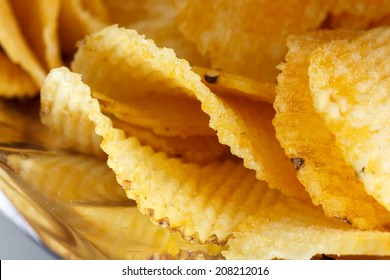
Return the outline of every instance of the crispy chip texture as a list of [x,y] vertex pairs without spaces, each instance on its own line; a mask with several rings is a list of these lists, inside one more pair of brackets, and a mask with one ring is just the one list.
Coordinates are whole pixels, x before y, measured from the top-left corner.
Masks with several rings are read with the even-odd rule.
[[112,206],[74,205],[73,210],[90,226],[82,228],[83,234],[90,240],[111,259],[150,259],[173,258],[177,259],[206,258],[214,258],[219,255],[223,247],[211,244],[207,245],[200,245],[183,240],[178,232],[172,233],[167,229],[151,223],[147,216],[141,214],[136,207]]
[[245,77],[238,75],[227,73],[206,68],[197,66],[193,66],[193,71],[202,77],[202,82],[209,87],[212,92],[218,95],[229,95],[243,97],[272,104],[274,102],[275,94],[275,90],[276,84],[273,83],[261,82]]
[[139,1],[117,0],[102,0],[106,6],[111,19],[112,23],[116,23],[123,27],[134,29],[140,33],[155,41],[156,45],[174,49],[177,57],[186,59],[191,65],[208,66],[209,62],[208,58],[201,55],[194,44],[186,39],[179,31],[176,21],[177,14],[172,0],[149,0]]
[[336,142],[348,163],[353,166],[355,172],[364,185],[367,192],[376,199],[390,211],[390,128],[389,124],[390,110],[390,27],[382,27],[367,32],[353,40],[342,40],[329,43],[315,50],[311,56],[309,69],[310,87],[313,98],[314,107],[324,119],[327,127],[336,137]]
[[262,204],[258,215],[250,217],[240,226],[228,243],[228,250],[222,254],[228,259],[309,259],[318,254],[348,255],[379,256],[390,256],[390,233],[378,231],[362,231],[339,221],[325,217],[322,211],[311,206],[305,205],[290,198],[280,197],[276,199],[270,199]]
[[238,74],[262,81],[275,82],[278,73],[276,66],[282,61],[286,50],[286,39],[289,34],[295,34],[317,28],[325,18],[331,1],[305,0],[270,0],[266,1],[262,0],[227,1],[223,0],[211,1],[188,0],[184,1],[177,0],[178,20],[180,29],[187,38],[195,43],[202,54],[209,54],[212,68],[221,69],[234,74]]
[[0,45],[12,62],[18,65],[30,75],[37,86],[40,86],[45,77],[46,74],[24,38],[8,0],[0,0]]
[[76,49],[76,44],[79,40],[83,39],[86,35],[98,30],[109,24],[109,18],[100,0],[69,0],[67,1],[61,1],[61,4],[58,29],[59,38],[62,52],[68,54],[72,54]]
[[24,36],[37,57],[40,61],[43,68],[49,69],[61,66],[62,64],[57,31],[58,31],[58,20],[60,8],[60,0],[32,0],[28,1],[22,0],[12,0],[10,2]]
[[[134,31],[118,27],[114,25],[88,37],[75,56],[75,60],[72,64],[72,69],[82,74],[87,84],[92,84],[92,89],[105,92],[108,96],[127,104],[131,104],[139,98],[146,99],[151,103],[137,102],[147,108],[154,108],[151,112],[166,110],[166,116],[181,123],[185,120],[184,128],[192,127],[191,132],[199,134],[199,128],[204,128],[215,134],[209,127],[208,121],[210,118],[210,125],[217,133],[220,142],[230,147],[233,154],[244,159],[245,167],[256,170],[258,179],[267,181],[271,188],[281,189],[284,193],[302,198],[307,198],[307,194],[296,178],[293,166],[283,152],[275,136],[271,121],[275,112],[270,105],[234,97],[218,97],[209,90],[200,81],[200,77],[192,72],[187,62],[176,58],[171,50],[157,48],[151,40],[146,40]],[[112,106],[118,107],[109,112],[114,114],[123,120],[124,116],[118,115],[121,110],[126,114],[131,114],[130,108],[120,109],[120,104],[112,102]],[[189,106],[183,107],[177,102],[181,100],[197,105],[199,109]],[[156,127],[164,127],[172,121],[161,116],[160,120],[165,124]],[[97,74],[95,70],[104,62],[109,65]],[[182,112],[179,117],[174,117],[174,112]],[[111,73],[116,73],[114,82]],[[193,124],[197,124],[201,121],[196,130]],[[151,114],[150,120],[157,122]],[[200,110],[200,103],[204,111],[207,115]],[[103,111],[107,110],[103,101]],[[153,95],[149,92],[161,92]],[[194,99],[189,97],[196,97],[200,102]],[[190,117],[184,117],[191,112]],[[193,118],[192,123],[187,119]],[[166,128],[164,132],[171,132]],[[135,120],[134,116],[129,119]]]
[[298,169],[297,176],[311,196],[315,205],[321,204],[327,216],[339,218],[360,228],[374,228],[383,229],[389,227],[390,219],[390,213],[365,192],[364,187],[357,177],[352,167],[345,163],[342,152],[336,147],[335,138],[327,128],[321,117],[315,113],[309,87],[309,81],[308,70],[310,53],[320,45],[329,41],[344,38],[355,38],[359,33],[348,31],[322,31],[302,36],[294,36],[289,41],[289,51],[286,58],[287,63],[281,65],[282,73],[278,78],[277,94],[274,106],[277,112],[273,123],[276,130],[276,135],[288,157],[295,161]]
[[[120,185],[116,182],[115,175],[108,167],[104,160],[86,156],[62,153],[55,154],[34,154],[27,157],[15,154],[8,156],[7,161],[10,166],[30,185],[49,197],[55,198],[67,203],[113,204],[124,205],[129,205],[129,201]],[[50,172],[50,176],[46,175]]]
[[138,139],[142,145],[148,145],[155,149],[155,150],[165,152],[168,156],[180,158],[187,162],[206,163],[211,161],[228,155],[229,153],[228,147],[220,144],[216,135],[208,136],[197,135],[193,136],[189,136],[184,138],[176,136],[163,136],[156,134],[149,130],[138,126],[132,125],[111,116],[114,127],[119,128],[125,132],[128,137],[134,137]]
[[38,88],[28,74],[19,66],[12,63],[6,55],[0,51],[0,96],[9,98],[16,97],[20,97],[33,96],[38,92]]
[[[270,191],[265,184],[256,180],[254,172],[245,168],[239,163],[228,160],[212,162],[206,165],[191,164],[185,163],[178,159],[168,157],[163,153],[157,153],[147,146],[141,146],[138,140],[134,138],[126,138],[123,131],[112,127],[112,122],[101,113],[97,100],[91,97],[90,88],[81,82],[80,75],[71,72],[66,68],[59,68],[50,72],[43,86],[42,95],[43,102],[42,109],[55,119],[57,114],[61,115],[66,112],[71,115],[71,111],[79,112],[80,118],[91,119],[96,126],[95,130],[103,138],[102,149],[109,155],[108,164],[116,173],[118,182],[125,187],[129,197],[136,200],[140,211],[151,216],[152,220],[173,229],[181,232],[186,239],[209,243],[224,243],[232,233],[232,229],[251,213],[255,211],[261,202],[263,196]],[[176,79],[191,88],[202,85],[199,77],[194,73],[192,79]],[[62,119],[66,124],[69,120]],[[69,106],[76,103],[78,106]]]

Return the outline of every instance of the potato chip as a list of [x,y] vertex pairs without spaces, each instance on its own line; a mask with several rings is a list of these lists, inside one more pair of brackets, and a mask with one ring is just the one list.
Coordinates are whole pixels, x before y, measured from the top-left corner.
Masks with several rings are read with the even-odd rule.
[[35,95],[39,90],[37,86],[27,73],[19,66],[12,63],[6,55],[0,50],[0,96],[9,98],[18,97],[26,97]]
[[172,258],[178,259],[199,258],[220,258],[220,253],[224,247],[211,244],[207,245],[200,245],[183,240],[179,233],[171,233],[168,229],[152,224],[147,216],[141,214],[136,207],[112,206],[78,205],[73,205],[73,209],[78,216],[83,218],[86,223],[91,226],[83,226],[80,231],[111,259],[149,259]]
[[341,1],[336,1],[333,5],[331,10],[330,23],[330,27],[334,28],[357,29],[364,29],[378,25],[382,19],[390,15],[390,6],[388,0],[345,0]]
[[370,256],[390,256],[390,232],[372,231],[362,231],[335,219],[326,218],[322,212],[312,206],[306,205],[290,198],[281,197],[277,199],[271,199],[262,204],[258,214],[249,218],[239,227],[228,243],[228,250],[222,254],[228,259],[309,259],[318,254],[331,254],[339,256],[357,255]]
[[152,130],[155,134],[163,136],[175,136],[186,137],[198,135],[209,136],[215,136],[215,132],[208,126],[209,117],[202,112],[200,103],[196,99],[192,99],[185,96],[181,97],[176,95],[164,94],[154,94],[152,93],[140,96],[132,96],[131,87],[126,95],[115,100],[108,96],[94,92],[93,96],[99,100],[100,107],[104,113],[113,115],[119,119],[125,122]]
[[260,81],[275,82],[278,72],[276,67],[282,60],[287,49],[286,44],[286,39],[289,34],[296,34],[319,27],[327,14],[331,1],[305,0],[281,0],[277,1],[273,0],[266,1],[250,0],[229,2],[224,0],[210,1],[188,0],[184,1],[178,0],[178,22],[181,30],[187,39],[195,43],[203,55],[209,54],[212,68],[235,74],[249,77]]
[[320,47],[314,51],[310,58],[309,77],[314,106],[323,118],[326,126],[336,136],[336,143],[344,155],[346,162],[352,166],[357,176],[363,183],[366,191],[390,211],[390,167],[389,163],[390,153],[390,130],[388,123],[390,116],[390,69],[389,65],[390,47],[390,27],[383,27],[370,30],[354,40],[342,40],[329,43]]
[[7,162],[11,168],[25,180],[28,184],[47,196],[58,199],[66,203],[85,203],[107,205],[111,204],[124,205],[129,205],[130,202],[121,186],[116,182],[114,173],[109,169],[104,160],[86,156],[62,153],[46,154],[41,153],[24,156],[16,154],[7,156]]
[[287,63],[280,66],[282,73],[278,78],[277,96],[274,105],[277,113],[274,122],[276,135],[287,155],[296,165],[298,178],[309,193],[315,205],[321,204],[327,216],[337,218],[363,229],[369,229],[373,228],[384,229],[389,229],[390,213],[365,192],[364,187],[358,179],[352,167],[346,164],[341,151],[336,147],[335,138],[327,128],[321,117],[315,113],[309,87],[308,69],[310,53],[317,47],[332,40],[354,38],[361,33],[349,31],[322,31],[300,36],[294,36],[289,39],[289,51],[286,57]]
[[274,102],[275,94],[275,90],[276,84],[271,83],[261,82],[241,76],[205,68],[196,66],[193,66],[193,71],[202,77],[202,82],[209,87],[212,92],[218,95],[229,95],[243,97],[272,104]]
[[83,39],[86,35],[98,30],[109,24],[109,19],[101,3],[99,5],[100,0],[69,0],[67,1],[61,1],[61,4],[59,20],[58,31],[61,49],[63,53],[72,54],[76,49],[76,44],[79,40]]
[[171,137],[158,135],[147,129],[129,124],[111,116],[111,119],[114,127],[119,128],[125,132],[127,137],[134,137],[138,139],[142,145],[148,145],[155,149],[155,150],[165,152],[168,156],[180,158],[186,162],[206,163],[211,161],[228,155],[229,151],[228,147],[220,144],[216,135],[208,136],[200,136],[198,135],[186,137],[185,138],[172,136]]
[[[308,198],[307,194],[296,178],[294,168],[285,155],[275,137],[271,122],[274,112],[271,106],[232,97],[219,98],[200,82],[200,77],[192,72],[187,62],[176,58],[170,50],[157,48],[152,41],[146,40],[134,31],[111,26],[89,37],[77,53],[71,67],[82,75],[87,84],[93,83],[92,89],[104,90],[108,96],[124,103],[129,104],[142,97],[146,102],[137,102],[147,109],[154,108],[152,112],[164,110],[169,118],[168,113],[182,112],[178,120],[183,123],[183,129],[189,128],[196,121],[202,121],[203,125],[197,126],[205,128],[214,135],[214,131],[209,128],[208,121],[210,117],[210,126],[218,132],[218,137],[220,142],[229,146],[233,154],[243,158],[246,167],[256,170],[258,179],[267,181],[271,188],[281,189],[284,193],[302,198]],[[124,121],[124,114],[130,114],[131,110],[128,106],[120,110],[120,104],[112,102],[112,108],[111,112]],[[198,110],[178,104],[176,100],[187,100],[198,107]],[[160,116],[161,123],[156,127],[163,127],[166,132],[171,131],[165,128],[171,121]],[[200,136],[199,130],[192,127],[191,131],[195,134]],[[128,93],[132,87],[138,91],[133,95]],[[106,66],[96,74],[96,70],[101,64]],[[99,103],[103,106],[103,112],[107,110],[104,101]],[[200,103],[194,97],[198,98],[202,105],[202,110],[210,116],[200,111]],[[162,102],[157,102],[150,97],[159,98]],[[135,116],[126,118],[134,122]],[[150,120],[156,122],[155,117],[151,115]],[[162,91],[151,96],[150,92]],[[119,111],[125,112],[120,116]],[[155,134],[162,133],[154,130]],[[115,61],[110,63],[106,61]]]
[[[66,130],[68,134],[75,133],[72,116],[66,119],[61,115],[80,115],[80,119],[91,119],[96,126],[95,130],[103,139],[101,147],[109,155],[108,164],[116,173],[118,182],[125,187],[129,198],[135,199],[141,212],[150,216],[153,221],[168,227],[172,230],[180,231],[186,239],[198,241],[202,243],[214,243],[223,244],[229,237],[234,227],[238,224],[249,214],[256,210],[261,202],[264,195],[270,191],[265,183],[256,180],[254,172],[243,167],[240,163],[229,160],[212,162],[205,165],[186,163],[178,159],[172,158],[161,152],[155,152],[148,146],[141,146],[138,140],[132,137],[126,138],[123,131],[112,127],[112,121],[102,114],[97,100],[92,98],[89,87],[82,83],[80,74],[72,73],[66,68],[60,68],[51,71],[46,79],[42,89],[42,109],[47,116],[51,116],[54,124]],[[198,84],[202,85],[198,76],[194,73],[192,79],[174,79],[183,83],[193,90]],[[178,67],[177,75],[186,70]]]
[[22,0],[12,0],[10,3],[20,25],[22,33],[37,57],[40,61],[43,68],[49,69],[61,66],[62,64],[57,31],[58,31],[58,21],[60,6],[60,0],[32,0],[28,1]]
[[12,62],[18,65],[30,75],[37,86],[40,86],[45,77],[46,73],[40,65],[37,59],[34,55],[24,38],[8,0],[0,0],[0,45]]
[[137,30],[140,34],[144,34],[147,37],[154,40],[157,46],[170,48],[174,49],[176,54],[179,58],[183,58],[190,62],[191,65],[208,66],[209,62],[208,58],[201,55],[193,43],[185,39],[183,35],[179,32],[176,20],[176,13],[172,1],[148,0],[141,1],[127,0],[103,0],[111,17],[112,23],[116,23],[123,27]]

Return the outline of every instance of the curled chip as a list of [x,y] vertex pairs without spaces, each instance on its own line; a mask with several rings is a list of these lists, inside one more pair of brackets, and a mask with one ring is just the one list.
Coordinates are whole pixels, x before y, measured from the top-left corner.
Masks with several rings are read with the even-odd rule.
[[[304,199],[308,198],[307,194],[296,178],[293,166],[283,152],[275,136],[274,129],[271,122],[274,112],[271,105],[232,96],[218,97],[200,82],[200,77],[192,72],[187,62],[176,58],[175,54],[170,50],[157,48],[151,40],[145,40],[143,36],[139,36],[135,31],[111,26],[95,34],[89,36],[78,51],[72,64],[72,69],[82,74],[87,84],[92,84],[92,89],[100,90],[113,99],[122,102],[111,102],[111,113],[124,120],[123,114],[131,114],[131,108],[120,109],[121,104],[132,104],[140,98],[150,102],[137,102],[147,109],[156,108],[150,112],[169,111],[173,119],[178,119],[181,124],[185,120],[184,129],[192,127],[191,131],[202,134],[192,126],[202,121],[197,127],[202,128],[214,135],[215,133],[209,126],[217,131],[219,141],[230,147],[233,154],[244,159],[245,167],[256,170],[258,179],[267,181],[271,188],[280,189],[286,194],[296,196]],[[198,111],[189,106],[181,108],[182,100],[198,106]],[[104,105],[110,100],[99,95],[104,112],[109,108]],[[173,121],[160,116],[165,126]],[[174,112],[188,111],[174,118]],[[96,74],[97,68],[102,69]],[[150,120],[155,120],[151,114]],[[187,121],[192,116],[193,121]],[[124,113],[119,115],[120,110]]]
[[314,110],[309,85],[309,79],[308,72],[310,53],[323,43],[339,39],[349,39],[357,37],[360,33],[349,31],[319,31],[305,35],[291,37],[288,42],[289,51],[286,57],[287,63],[281,65],[282,74],[278,78],[277,94],[274,106],[277,112],[273,123],[276,130],[276,135],[288,157],[297,163],[297,175],[299,179],[309,193],[315,205],[321,204],[327,216],[337,218],[352,224],[360,229],[388,229],[390,224],[390,213],[365,192],[363,185],[358,179],[353,169],[345,162],[342,152],[337,148],[334,136],[326,127],[324,121]]
[[[234,227],[257,209],[265,194],[270,192],[265,183],[256,180],[254,172],[243,167],[241,163],[229,160],[212,162],[205,165],[186,163],[178,159],[170,158],[164,153],[155,151],[148,146],[141,146],[138,140],[132,137],[126,138],[125,133],[121,130],[113,128],[111,120],[100,112],[98,101],[91,97],[90,88],[81,82],[80,74],[72,73],[66,68],[60,68],[51,71],[46,79],[42,89],[42,108],[47,116],[53,120],[52,124],[64,128],[64,134],[72,134],[74,129],[78,129],[77,122],[93,122],[96,131],[103,139],[101,147],[109,155],[108,164],[116,173],[118,182],[125,187],[128,197],[136,200],[138,207],[141,212],[150,216],[155,222],[181,232],[186,239],[198,241],[202,243],[214,243],[223,244],[230,236]],[[191,79],[174,79],[185,84],[190,88],[202,85],[200,79],[195,73]],[[177,68],[177,75],[188,67],[183,62],[183,68]],[[61,115],[65,113],[69,116],[66,120]],[[72,119],[74,115],[79,117]],[[88,136],[92,132],[86,132]]]
[[186,59],[191,65],[208,66],[209,64],[208,58],[201,55],[194,44],[186,39],[179,31],[176,21],[176,11],[172,1],[150,0],[138,1],[118,0],[114,1],[110,0],[102,0],[106,6],[112,23],[116,23],[123,27],[137,30],[138,32],[155,41],[156,45],[174,49],[177,57]]
[[79,230],[96,246],[111,259],[172,259],[196,259],[221,258],[220,253],[224,248],[213,244],[201,245],[183,240],[178,232],[172,233],[167,229],[151,223],[147,216],[141,214],[136,207],[122,206],[100,206],[84,204],[72,205],[72,208],[79,217],[81,217],[86,224]]
[[228,73],[222,71],[218,71],[196,66],[193,66],[193,71],[202,77],[202,82],[209,87],[212,92],[222,96],[227,95],[243,97],[272,104],[274,102],[275,94],[275,90],[276,84],[263,82],[259,82],[255,80],[245,77]]
[[254,0],[234,1],[216,0],[212,1],[188,0],[177,0],[176,6],[178,10],[178,23],[185,37],[196,44],[201,54],[210,56],[212,69],[221,69],[227,72],[244,76],[257,80],[269,82],[275,82],[278,73],[276,66],[282,61],[286,50],[286,39],[289,34],[294,34],[317,28],[326,17],[331,1],[319,0],[270,0],[262,1]]
[[370,30],[353,40],[341,40],[328,43],[316,49],[310,57],[309,77],[314,107],[324,119],[326,127],[335,135],[337,145],[342,152],[346,160],[353,168],[357,176],[363,183],[366,191],[390,211],[390,128],[389,124],[390,110],[390,27],[384,27]]
[[[7,162],[10,167],[14,169],[16,173],[30,185],[46,196],[54,198],[67,203],[113,204],[122,205],[128,205],[130,202],[126,196],[124,190],[117,184],[114,174],[106,165],[104,160],[86,156],[80,155],[62,153],[42,154],[35,153],[27,156],[14,154],[7,157]],[[50,172],[50,176],[46,175]]]
[[38,91],[38,87],[30,77],[20,66],[16,65],[10,61],[8,57],[0,50],[0,96],[9,98],[16,97],[22,97],[31,96],[35,95]]
[[18,65],[30,75],[36,85],[40,86],[45,77],[46,73],[40,65],[37,59],[28,45],[24,38],[8,0],[0,0],[0,45],[11,61]]
[[186,137],[198,135],[209,136],[215,136],[215,132],[208,126],[209,117],[202,112],[200,104],[196,99],[172,95],[168,91],[163,94],[155,94],[151,92],[141,96],[136,94],[133,97],[131,88],[129,88],[127,94],[115,100],[106,95],[95,92],[92,95],[99,100],[100,107],[105,114],[110,114],[121,120],[130,124],[146,128],[161,136],[175,136]]
[[12,0],[10,2],[19,24],[20,24],[21,30],[29,45],[41,63],[42,67],[48,70],[62,65],[58,36],[58,20],[60,8],[60,0],[32,0],[28,1],[22,0]]
[[261,205],[257,215],[250,217],[242,224],[238,228],[228,243],[228,250],[222,254],[228,259],[309,259],[318,254],[329,254],[339,256],[349,256],[353,255],[366,257],[370,256],[390,256],[390,232],[374,231],[362,231],[335,219],[326,218],[322,212],[311,205],[306,205],[291,198],[280,197],[267,200]]
[[150,146],[156,150],[164,152],[169,156],[183,159],[183,161],[188,162],[205,163],[225,156],[229,154],[228,147],[220,144],[216,135],[208,136],[197,135],[193,136],[189,136],[184,138],[176,136],[164,136],[158,135],[147,129],[138,126],[132,125],[111,116],[111,118],[114,127],[119,128],[125,132],[127,137],[134,137],[138,139],[142,145],[146,145]]
[[76,49],[76,44],[79,40],[83,39],[86,35],[98,30],[109,24],[109,18],[101,0],[69,0],[67,1],[61,1],[60,16],[59,15],[58,33],[62,52],[66,54],[72,54]]

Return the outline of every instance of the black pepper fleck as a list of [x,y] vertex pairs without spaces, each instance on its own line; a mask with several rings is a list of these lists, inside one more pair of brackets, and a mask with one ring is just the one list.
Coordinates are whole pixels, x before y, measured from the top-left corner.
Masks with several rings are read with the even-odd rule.
[[213,84],[217,83],[218,78],[218,74],[205,74],[204,77],[206,81],[207,82]]
[[300,158],[291,158],[290,161],[295,165],[295,169],[298,170],[300,170],[304,164],[304,159]]

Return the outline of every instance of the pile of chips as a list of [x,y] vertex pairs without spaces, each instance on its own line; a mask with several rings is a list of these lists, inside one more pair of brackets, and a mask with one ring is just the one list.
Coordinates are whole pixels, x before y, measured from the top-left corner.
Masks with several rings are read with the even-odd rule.
[[[323,254],[335,256],[390,257],[390,39],[390,1],[263,0],[215,1],[192,0],[140,1],[125,0],[19,1],[0,0],[0,80],[0,96],[11,98],[31,97],[39,93],[42,123],[58,135],[63,147],[79,155],[63,155],[62,164],[70,163],[64,170],[59,162],[43,157],[25,163],[23,158],[11,158],[10,164],[22,170],[27,180],[34,174],[53,166],[67,174],[58,173],[59,178],[73,172],[78,179],[64,187],[59,183],[29,182],[38,185],[58,185],[58,190],[49,194],[58,196],[65,189],[73,189],[73,196],[81,187],[91,191],[104,181],[92,166],[99,165],[110,178],[105,185],[117,189],[105,199],[99,198],[102,206],[75,204],[73,200],[88,197],[88,191],[74,197],[60,195],[61,199],[70,203],[75,214],[84,218],[96,231],[82,232],[112,258],[142,258],[146,255],[127,254],[119,245],[109,249],[100,244],[98,236],[106,236],[109,240],[141,239],[155,252],[164,248],[172,257],[184,251],[195,251],[212,258],[241,259],[309,259]],[[130,199],[137,207],[125,204]],[[91,172],[85,167],[91,161]],[[114,229],[109,232],[103,225]]]

